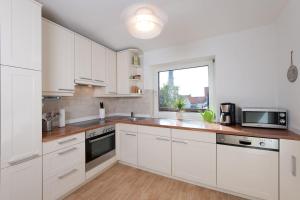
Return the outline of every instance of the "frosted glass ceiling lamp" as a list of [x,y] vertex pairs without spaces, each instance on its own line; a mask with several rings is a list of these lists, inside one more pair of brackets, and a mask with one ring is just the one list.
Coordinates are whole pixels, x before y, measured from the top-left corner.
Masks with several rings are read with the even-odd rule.
[[166,19],[165,15],[161,14],[163,13],[157,10],[159,9],[149,8],[145,6],[129,10],[130,11],[127,15],[126,23],[129,33],[133,36],[140,39],[150,39],[155,37],[159,35],[161,32],[167,20]]

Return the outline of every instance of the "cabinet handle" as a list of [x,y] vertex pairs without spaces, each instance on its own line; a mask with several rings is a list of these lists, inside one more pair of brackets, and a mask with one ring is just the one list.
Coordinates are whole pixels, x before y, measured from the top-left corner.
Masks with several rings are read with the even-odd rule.
[[297,161],[295,156],[293,156],[291,157],[292,165],[292,175],[296,177],[297,175]]
[[157,137],[156,140],[165,141],[170,141],[170,140],[165,138]]
[[67,91],[74,92],[76,90],[72,89],[59,89],[57,90],[63,91]]
[[103,80],[95,79],[94,80],[94,81],[99,82],[105,82]]
[[63,179],[68,176],[78,171],[78,169],[74,169],[58,177],[59,179]]
[[93,80],[91,78],[79,77],[80,79],[87,80]]
[[40,156],[38,155],[40,154],[34,154],[26,157],[11,161],[8,163],[12,166],[17,165],[23,163],[34,159]]
[[132,136],[136,136],[136,134],[125,133],[127,134],[124,135]]
[[63,144],[71,142],[77,140],[77,138],[72,138],[70,139],[58,142],[58,144],[63,145]]
[[173,142],[183,144],[188,144],[188,142],[184,141],[176,140],[172,140]]
[[62,152],[59,152],[58,155],[63,155],[74,151],[78,149],[75,147],[72,148],[67,150],[66,150]]

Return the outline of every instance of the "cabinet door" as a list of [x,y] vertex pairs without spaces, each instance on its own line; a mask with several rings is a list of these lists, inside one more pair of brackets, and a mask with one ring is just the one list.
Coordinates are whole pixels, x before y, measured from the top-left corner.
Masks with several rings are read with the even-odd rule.
[[21,69],[19,68],[7,67],[1,66],[1,116],[6,116],[1,118],[1,168],[4,168],[20,161],[40,155],[42,151],[42,146],[41,107],[41,72],[37,71]]
[[299,190],[300,184],[300,142],[298,141],[282,140],[280,142],[280,199],[283,200],[299,200],[300,198],[300,194]]
[[41,157],[40,157],[33,160],[20,164],[6,168],[1,170],[1,186],[0,199],[7,200],[42,200],[42,161]]
[[212,186],[216,186],[216,144],[207,143],[188,140],[176,139],[172,139],[172,171],[174,176],[185,179],[191,181]]
[[166,137],[157,136],[146,134],[139,133],[138,140],[138,156],[139,166],[162,173],[167,175],[171,175],[171,143],[170,138]]
[[92,78],[95,84],[98,85],[103,85],[105,84],[106,64],[105,47],[94,42],[92,42]]
[[115,94],[117,91],[117,71],[117,67],[116,52],[113,51],[109,49],[106,49],[106,84],[107,82],[106,89],[106,93],[111,94]]
[[136,166],[137,164],[137,144],[138,140],[137,137],[137,133],[130,132],[120,131],[120,160],[122,161]]
[[92,47],[91,40],[80,35],[76,34],[75,35],[75,78],[76,80],[80,80],[88,82],[92,82],[92,62],[91,64],[92,56]]
[[279,192],[278,176],[279,172],[278,159],[278,152],[237,147],[231,146],[221,145],[217,145],[217,185],[219,188],[243,194],[248,196],[266,200],[278,200]]
[[4,65],[19,67],[30,69],[41,70],[41,5],[34,1],[30,0],[1,0],[0,12],[1,24],[1,64]]
[[120,94],[130,94],[129,77],[129,67],[131,62],[130,58],[131,59],[130,53],[127,51],[123,52],[118,52],[117,55],[117,93]]
[[63,93],[60,95],[64,96],[64,93],[73,93],[74,91],[74,33],[54,23],[47,20],[43,20],[43,75],[43,92],[47,94],[56,93]]

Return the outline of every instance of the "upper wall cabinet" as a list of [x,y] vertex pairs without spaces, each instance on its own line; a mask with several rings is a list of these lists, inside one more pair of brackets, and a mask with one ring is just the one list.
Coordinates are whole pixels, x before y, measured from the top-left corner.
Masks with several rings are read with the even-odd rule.
[[9,66],[18,67],[36,70],[41,70],[41,5],[35,1],[31,0],[1,0],[0,10],[1,28],[1,64]]
[[106,74],[106,52],[105,47],[94,42],[92,42],[92,78],[94,85],[104,86],[106,81],[105,82],[106,78],[105,76]]
[[75,34],[75,83],[82,84],[92,84],[92,41],[78,34]]
[[72,96],[74,92],[74,33],[50,21],[43,19],[43,75],[42,83],[43,87],[43,95],[48,96]]
[[106,94],[116,94],[117,92],[117,67],[116,52],[113,51],[109,49],[106,49],[106,85],[107,83],[105,90],[106,88]]
[[142,52],[136,49],[129,49],[117,53],[117,93],[121,95],[140,95],[142,94],[143,84],[143,72],[141,62]]

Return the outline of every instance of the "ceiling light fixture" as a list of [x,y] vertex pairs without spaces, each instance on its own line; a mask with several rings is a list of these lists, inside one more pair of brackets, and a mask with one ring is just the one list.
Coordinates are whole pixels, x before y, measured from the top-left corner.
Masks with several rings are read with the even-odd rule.
[[130,34],[135,37],[141,39],[150,39],[155,37],[159,35],[161,32],[164,26],[167,21],[167,17],[159,10],[153,6],[145,5],[140,5],[138,6],[134,6],[128,9],[127,10],[125,15],[127,28]]

